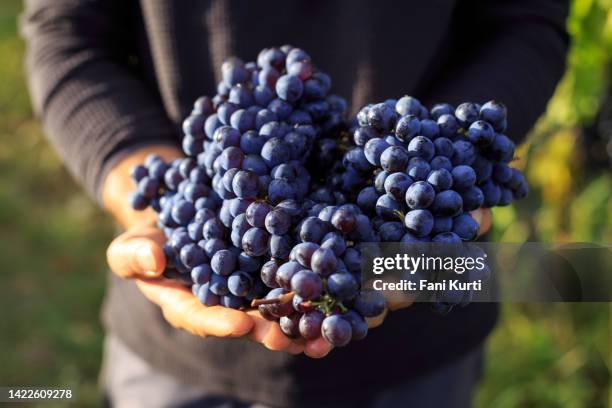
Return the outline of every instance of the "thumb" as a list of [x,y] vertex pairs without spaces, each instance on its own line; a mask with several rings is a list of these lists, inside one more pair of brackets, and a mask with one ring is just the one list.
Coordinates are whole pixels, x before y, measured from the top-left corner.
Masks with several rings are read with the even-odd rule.
[[119,276],[124,278],[141,277],[151,278],[160,276],[165,268],[166,263],[164,253],[162,248],[163,236],[159,237],[157,233],[152,234],[146,230],[141,233],[137,234],[130,232],[121,235],[114,240],[109,247],[107,253],[107,260],[111,270]]

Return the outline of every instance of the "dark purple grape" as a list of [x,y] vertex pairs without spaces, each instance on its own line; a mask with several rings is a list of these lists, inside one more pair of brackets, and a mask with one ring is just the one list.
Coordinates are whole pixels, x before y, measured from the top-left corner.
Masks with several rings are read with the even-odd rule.
[[298,262],[303,268],[311,269],[311,259],[315,251],[316,251],[320,248],[317,244],[310,242],[305,242],[297,245],[292,250],[290,255],[290,259]]
[[242,238],[242,248],[248,255],[253,256],[261,256],[266,253],[268,248],[269,234],[265,229],[253,227],[244,234]]
[[382,313],[386,306],[386,302],[381,292],[373,290],[366,290],[360,292],[355,300],[354,306],[355,310],[359,312],[362,316],[367,317],[374,317]]
[[349,343],[352,337],[352,331],[350,323],[339,315],[332,315],[324,319],[321,326],[321,334],[329,343],[336,347],[342,347]]
[[320,275],[324,277],[328,276],[337,270],[338,260],[332,250],[327,248],[320,248],[312,253],[309,265],[312,270]]
[[342,301],[351,299],[356,296],[359,288],[359,284],[351,273],[332,273],[327,279],[327,287],[330,294],[337,300]]
[[368,330],[368,325],[365,319],[360,314],[355,311],[351,309],[346,313],[341,316],[348,321],[351,326],[352,332],[352,336],[351,340],[356,341],[360,340],[366,337]]
[[280,287],[276,280],[276,275],[279,268],[279,261],[272,259],[267,262],[262,266],[260,275],[262,280],[268,287],[273,288]]
[[282,332],[290,338],[300,338],[299,323],[301,318],[301,314],[295,313],[289,316],[285,316],[281,317],[279,321],[280,327]]
[[299,331],[302,337],[307,340],[313,340],[322,336],[321,328],[325,315],[317,310],[313,310],[305,313],[300,319],[299,324]]
[[291,279],[290,284],[291,290],[301,297],[305,300],[317,299],[321,294],[323,290],[323,283],[318,274],[310,270],[301,270],[294,274]]

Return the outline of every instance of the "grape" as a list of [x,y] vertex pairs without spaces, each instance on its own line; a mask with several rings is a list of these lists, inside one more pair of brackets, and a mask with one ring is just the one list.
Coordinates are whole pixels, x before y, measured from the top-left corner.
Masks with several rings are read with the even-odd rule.
[[399,242],[404,234],[405,230],[404,229],[404,225],[400,222],[385,222],[380,226],[378,230],[381,241],[386,242]]
[[209,284],[203,284],[197,292],[197,296],[201,303],[207,306],[215,306],[219,304],[220,300],[219,296],[213,293],[210,289]]
[[501,190],[498,185],[489,180],[479,186],[483,194],[484,198],[483,206],[489,208],[497,205],[501,198]]
[[328,276],[336,270],[338,264],[338,260],[332,250],[328,248],[317,248],[311,255],[310,262],[304,261],[310,264],[304,266],[310,267],[313,271],[324,277]]
[[410,141],[407,149],[409,157],[418,157],[423,159],[427,161],[431,160],[434,156],[435,152],[435,146],[432,141],[428,138],[423,136],[417,136]]
[[409,186],[405,194],[405,200],[408,206],[409,207],[414,210],[417,209],[424,209],[429,207],[433,203],[436,196],[435,190],[429,183],[422,181],[418,181]]
[[463,201],[461,197],[458,193],[453,190],[447,190],[437,194],[431,207],[434,214],[442,216],[456,216],[462,211]]
[[317,299],[321,294],[323,290],[323,283],[318,274],[310,270],[301,270],[293,275],[290,282],[291,290],[305,300]]
[[495,137],[495,133],[493,127],[488,123],[482,120],[478,120],[470,125],[467,133],[467,137],[469,141],[475,145],[485,147],[491,144]]
[[340,301],[349,300],[356,296],[359,288],[359,283],[355,279],[352,274],[348,273],[334,273],[329,276],[327,280],[327,284],[328,288],[330,294]]
[[343,233],[349,233],[355,228],[356,218],[358,214],[352,206],[343,205],[336,210],[331,218],[331,223],[335,228]]
[[512,177],[512,170],[507,164],[503,163],[496,163],[493,167],[493,178],[495,182],[502,184],[507,184],[511,181]]
[[385,194],[380,196],[376,203],[376,213],[378,216],[388,220],[394,220],[398,219],[398,213],[402,213],[404,209],[403,204],[397,201],[390,195]]
[[441,169],[434,170],[428,175],[427,182],[433,187],[436,192],[439,192],[450,189],[453,184],[453,177],[449,171],[443,168]]
[[248,230],[242,237],[242,248],[248,255],[255,256],[261,256],[265,254],[268,248],[269,235],[265,229],[253,227]]
[[509,162],[513,158],[515,151],[515,146],[513,142],[505,135],[501,134],[496,134],[492,143],[488,147],[485,153],[491,158],[498,161]]
[[277,235],[282,235],[288,232],[291,225],[291,218],[286,212],[281,209],[274,209],[266,214],[264,222],[265,227],[269,233]]
[[301,225],[299,235],[303,242],[319,243],[323,237],[327,232],[327,228],[324,222],[323,222],[317,217],[312,216],[305,219]]
[[476,181],[476,174],[473,168],[469,166],[465,165],[459,165],[452,169],[453,186],[459,190],[464,190],[468,189],[474,185]]
[[330,249],[337,257],[343,254],[346,248],[346,242],[341,234],[334,232],[329,232],[322,238],[321,248],[326,249]]
[[479,109],[477,105],[473,103],[463,103],[459,105],[455,111],[455,116],[457,120],[462,127],[466,129],[473,123],[477,121],[479,117]]
[[276,280],[276,275],[279,268],[278,260],[271,259],[262,266],[261,271],[261,278],[264,284],[270,288],[274,288],[279,287],[279,285]]
[[212,274],[210,278],[209,285],[209,290],[216,295],[223,296],[229,294],[229,290],[227,281],[227,277],[216,274]]
[[230,293],[234,295],[239,297],[243,297],[247,295],[252,288],[253,284],[253,280],[249,274],[245,272],[241,271],[236,271],[229,276],[227,282]]
[[461,196],[463,204],[463,211],[472,211],[480,207],[484,204],[484,195],[481,189],[475,186],[472,186],[466,190],[461,192]]
[[149,200],[137,191],[134,191],[130,193],[129,201],[132,208],[136,210],[143,210],[147,208],[149,206],[150,202]]
[[419,134],[421,127],[420,121],[416,116],[412,115],[408,115],[406,116],[402,116],[397,123],[395,130],[395,135],[400,141],[405,142],[410,142],[413,138]]
[[341,316],[347,321],[348,321],[351,327],[352,336],[351,340],[356,341],[361,340],[366,337],[368,330],[368,326],[366,321],[360,314],[353,310],[349,310],[349,311]]
[[391,173],[399,172],[405,170],[409,160],[409,153],[406,152],[406,149],[400,146],[391,146],[386,148],[380,156],[380,164],[383,169],[388,172]]
[[223,249],[216,252],[213,256],[210,262],[211,267],[214,273],[224,276],[230,275],[236,268],[237,260],[236,256],[231,250]]
[[374,128],[368,126],[364,126],[356,129],[353,136],[355,144],[358,146],[363,146],[370,140],[380,136]]
[[195,209],[194,205],[190,202],[185,200],[178,200],[172,207],[171,215],[173,220],[180,225],[185,225],[192,219],[195,214]]
[[227,245],[224,240],[217,238],[210,238],[212,239],[207,239],[204,244],[203,248],[206,254],[209,258],[213,256],[214,254],[220,250],[228,248],[227,247]]
[[475,239],[478,233],[479,229],[479,225],[467,212],[458,216],[453,219],[453,225],[452,232],[458,235],[461,239],[466,241],[470,241]]
[[415,98],[406,95],[399,99],[396,103],[395,108],[398,114],[402,116],[407,115],[411,115],[418,116],[420,112],[422,106],[420,102]]
[[383,103],[379,103],[371,107],[368,112],[367,117],[368,124],[375,129],[382,132],[386,132],[390,130],[394,127],[397,120],[397,116],[392,107],[388,105]]
[[304,88],[303,84],[299,77],[295,75],[282,75],[277,81],[275,87],[277,93],[279,97],[289,102],[294,102],[298,100],[302,95]]
[[[379,195],[374,187],[367,187],[361,190],[357,198],[357,203],[363,212],[370,214],[374,212],[376,208],[376,203],[378,199]],[[395,198],[395,194],[393,192],[398,191],[394,189],[390,192],[388,194]],[[398,183],[394,183],[393,186],[394,186]],[[402,174],[401,172],[396,174]],[[391,189],[395,187],[390,187]]]
[[160,184],[158,180],[145,176],[138,183],[137,190],[139,194],[148,199],[154,198],[159,190]]
[[407,168],[407,173],[413,180],[418,181],[422,181],[426,179],[430,172],[431,168],[428,162],[423,159],[418,157],[410,158]]
[[243,298],[235,296],[231,294],[227,294],[229,295],[222,296],[220,300],[222,305],[228,308],[232,308],[237,309],[241,308],[244,302]]
[[300,314],[295,313],[289,316],[284,316],[280,318],[279,323],[282,332],[286,335],[291,338],[300,338],[299,323],[301,318]]
[[377,316],[383,312],[386,306],[386,302],[381,292],[372,290],[364,290],[359,293],[355,300],[354,308],[364,317],[373,317]]
[[437,122],[433,120],[429,119],[426,119],[421,121],[421,135],[427,138],[432,140],[436,139],[439,135],[439,128]]
[[390,147],[383,139],[375,138],[368,141],[365,145],[364,149],[364,153],[368,161],[373,165],[380,166],[381,164],[380,160],[383,153],[386,149]]
[[251,273],[260,271],[261,264],[260,260],[245,253],[246,252],[241,252],[238,256],[238,269]]
[[247,207],[245,213],[247,222],[253,227],[264,228],[265,226],[265,221],[268,214],[273,208],[267,203],[263,201],[254,201]]
[[293,247],[294,243],[293,239],[288,235],[272,235],[269,242],[269,252],[271,257],[277,259],[282,259],[284,260],[288,258]]
[[298,244],[294,247],[290,255],[290,259],[295,260],[305,268],[311,268],[311,259],[313,255],[319,248],[317,244],[310,242],[306,242]]
[[405,219],[404,223],[409,232],[414,234],[419,237],[423,237],[429,235],[433,229],[434,221],[433,215],[429,211],[421,209],[417,209],[409,212],[405,215]]
[[495,131],[502,132],[504,131],[505,126],[502,126],[506,119],[507,111],[506,107],[502,104],[496,101],[489,101],[482,106],[479,113],[481,119],[489,123],[494,127]]
[[299,263],[295,261],[290,261],[279,266],[275,274],[275,279],[278,286],[287,290],[291,290],[291,280],[294,275],[305,268]]
[[285,142],[281,138],[277,137],[272,137],[264,144],[261,151],[261,155],[265,163],[271,168],[283,163],[289,161],[290,152],[289,148]]
[[431,234],[435,235],[444,232],[448,232],[452,230],[453,226],[453,218],[451,217],[435,217],[434,220],[434,224],[432,229]]
[[326,341],[336,347],[341,347],[346,345],[352,339],[352,330],[349,322],[338,315],[332,315],[324,319],[321,326],[321,332]]
[[321,328],[325,315],[317,310],[313,310],[303,314],[299,322],[299,331],[302,337],[307,340],[313,340],[321,337]]
[[244,133],[255,128],[255,113],[249,110],[240,109],[234,112],[230,118],[230,123],[233,128],[237,129],[240,133]]

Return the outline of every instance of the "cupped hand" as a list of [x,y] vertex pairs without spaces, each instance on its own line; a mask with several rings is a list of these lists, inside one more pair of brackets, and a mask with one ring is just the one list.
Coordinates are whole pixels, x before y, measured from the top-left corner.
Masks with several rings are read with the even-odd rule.
[[294,354],[305,353],[312,357],[321,357],[327,354],[331,348],[323,339],[311,341],[292,340],[283,334],[278,323],[269,321],[260,316],[257,310],[242,311],[219,306],[205,306],[195,297],[191,291],[179,283],[162,277],[166,265],[162,246],[166,238],[159,229],[146,225],[140,225],[130,229],[115,239],[108,248],[107,259],[111,270],[121,278],[134,278],[138,287],[147,299],[159,306],[166,321],[175,327],[202,337],[210,336],[223,337],[240,337],[245,336],[271,350],[285,351]]

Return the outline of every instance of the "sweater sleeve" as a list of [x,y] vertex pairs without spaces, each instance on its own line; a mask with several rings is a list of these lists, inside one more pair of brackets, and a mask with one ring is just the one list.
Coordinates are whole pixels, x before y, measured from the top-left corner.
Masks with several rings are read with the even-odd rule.
[[26,63],[29,86],[35,112],[41,119],[46,135],[70,171],[86,190],[100,202],[100,189],[105,175],[119,159],[136,147],[152,143],[178,144],[177,128],[167,117],[158,94],[139,77],[137,71],[138,65],[133,52],[136,36],[129,30],[135,30],[126,5],[133,3],[117,0],[27,0],[21,20],[21,31],[27,46]]
[[483,102],[493,99],[503,102],[508,108],[509,122],[508,135],[517,142],[522,140],[540,115],[544,112],[546,105],[565,69],[565,59],[569,41],[565,26],[568,12],[567,0],[472,0],[460,3],[456,11],[459,26],[452,29],[451,48],[448,61],[429,82],[434,85],[424,94],[426,103],[448,102],[455,105],[464,101]]

